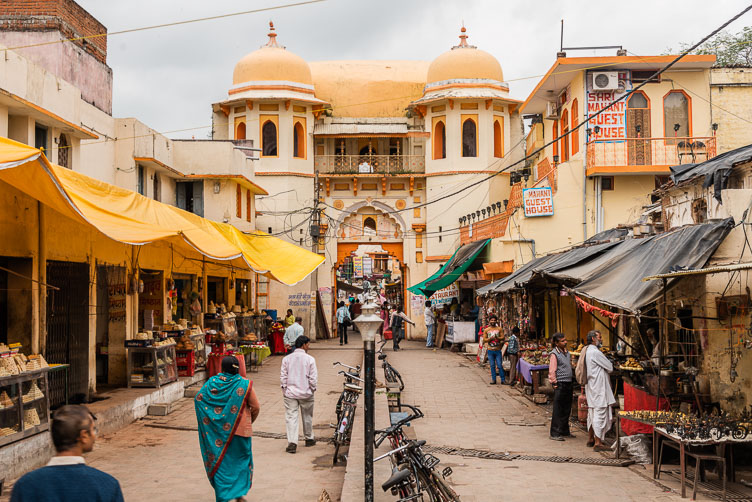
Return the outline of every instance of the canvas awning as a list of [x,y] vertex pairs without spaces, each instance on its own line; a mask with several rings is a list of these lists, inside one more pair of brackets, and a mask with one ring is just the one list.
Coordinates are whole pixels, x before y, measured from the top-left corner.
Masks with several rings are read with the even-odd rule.
[[578,264],[602,253],[617,244],[617,242],[600,244],[576,248],[560,253],[547,255],[534,260],[519,269],[515,273],[478,290],[476,294],[500,293],[523,286],[532,279],[535,274],[544,275]]
[[681,183],[697,177],[704,176],[703,188],[707,188],[713,185],[714,189],[714,198],[721,202],[721,192],[727,186],[727,182],[733,167],[743,163],[752,161],[752,144],[723,153],[702,163],[680,165],[671,167],[671,178],[675,185],[679,185]]
[[468,269],[475,259],[491,241],[491,239],[466,244],[457,249],[450,259],[442,266],[440,270],[427,279],[420,283],[407,289],[415,294],[421,294],[429,299],[435,292],[448,286],[454,282]]
[[324,261],[324,257],[262,232],[247,234],[228,224],[211,221],[175,207],[145,197],[139,194],[52,164],[39,150],[6,138],[0,138],[0,179],[67,217],[95,228],[111,239],[127,244],[141,245],[162,240],[189,247],[214,260],[237,261],[239,266],[245,266],[272,279],[290,285],[300,282]]
[[[729,218],[724,220],[703,224],[686,226],[672,231],[642,239],[632,239],[639,242],[616,259],[602,265],[574,288],[575,293],[585,296],[616,308],[638,313],[641,308],[657,300],[662,292],[662,281],[642,281],[644,277],[671,272],[679,269],[703,267],[733,227],[733,220]],[[668,279],[667,287],[673,285],[677,279]]]

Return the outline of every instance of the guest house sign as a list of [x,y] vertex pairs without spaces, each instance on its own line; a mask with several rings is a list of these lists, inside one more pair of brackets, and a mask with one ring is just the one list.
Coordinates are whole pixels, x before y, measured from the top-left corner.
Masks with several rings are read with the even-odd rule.
[[554,215],[552,189],[549,187],[542,187],[538,188],[531,188],[523,189],[523,199],[524,213],[526,217],[550,216]]

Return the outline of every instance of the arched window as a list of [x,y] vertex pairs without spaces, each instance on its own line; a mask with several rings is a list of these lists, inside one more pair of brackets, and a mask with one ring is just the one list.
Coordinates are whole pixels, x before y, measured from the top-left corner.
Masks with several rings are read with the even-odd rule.
[[[554,140],[559,136],[558,129],[559,131],[558,124],[558,120],[554,120],[553,122],[552,129],[552,140]],[[559,154],[559,141],[554,141],[553,145],[553,156],[558,156]]]
[[246,138],[246,126],[245,122],[240,122],[236,125],[235,138],[237,140],[245,140]]
[[571,128],[573,132],[571,134],[571,155],[577,154],[579,150],[579,129],[576,128],[579,124],[578,112],[579,114],[578,105],[578,101],[576,97],[572,102],[571,111]]
[[368,217],[363,220],[363,235],[376,235],[376,223],[375,219],[371,217]]
[[641,91],[636,91],[629,98],[627,102],[626,127],[628,158],[629,165],[652,165],[652,146],[650,139],[639,139],[642,138],[651,138],[651,121],[650,102],[646,95]]
[[293,129],[293,151],[294,149],[293,156],[296,158],[306,158],[305,151],[305,133],[302,125],[300,122],[296,122]]
[[561,133],[562,137],[561,142],[561,162],[566,162],[569,158],[569,138],[566,134],[568,133],[569,129],[569,117],[568,110],[564,110],[561,116]]
[[664,137],[671,138],[677,137],[679,138],[691,136],[691,128],[689,112],[690,104],[689,98],[683,91],[671,91],[663,98],[664,116]]
[[65,134],[60,134],[58,142],[58,165],[67,168],[71,168],[70,164],[71,154],[71,146]]
[[493,127],[494,139],[494,157],[499,158],[503,157],[503,128],[501,123],[503,119],[501,118],[495,118]]
[[270,120],[263,124],[262,129],[262,156],[277,156],[277,126]]
[[445,125],[443,121],[437,121],[435,127],[433,138],[433,159],[442,159],[446,158],[446,130]]
[[471,119],[466,119],[462,126],[462,157],[477,157],[477,131],[475,122]]

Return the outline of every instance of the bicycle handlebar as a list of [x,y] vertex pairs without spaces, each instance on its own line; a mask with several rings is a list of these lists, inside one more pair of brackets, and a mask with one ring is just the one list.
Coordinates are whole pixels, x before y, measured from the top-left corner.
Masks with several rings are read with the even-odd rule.
[[357,381],[364,382],[364,380],[359,377],[359,376],[352,373],[347,372],[343,370],[341,370],[337,373],[347,376],[347,377]]
[[375,462],[382,459],[404,450],[409,449],[413,449],[422,446],[427,442],[423,440],[419,441],[411,440],[406,444],[399,447],[373,459],[373,462]]
[[359,373],[360,371],[360,366],[353,367],[337,361],[333,363],[333,366],[335,366],[339,365],[347,368],[351,370],[355,371]]
[[424,415],[420,409],[414,406],[402,403],[401,406],[406,407],[414,413],[407,416],[388,428],[383,430],[374,431],[380,434],[380,436],[374,440],[374,445],[378,448],[384,440],[384,439],[410,421],[424,417]]

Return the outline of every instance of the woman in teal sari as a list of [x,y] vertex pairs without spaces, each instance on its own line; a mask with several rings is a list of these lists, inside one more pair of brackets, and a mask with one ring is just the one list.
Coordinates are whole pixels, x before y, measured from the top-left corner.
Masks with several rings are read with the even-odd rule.
[[258,415],[260,408],[258,400],[252,386],[252,382],[238,375],[238,362],[234,356],[225,356],[222,361],[222,373],[210,378],[195,397],[195,408],[197,417],[200,446],[205,468],[210,482],[214,489],[217,502],[236,501],[245,501],[244,497],[251,488],[253,472],[251,425]]

